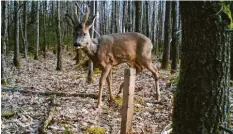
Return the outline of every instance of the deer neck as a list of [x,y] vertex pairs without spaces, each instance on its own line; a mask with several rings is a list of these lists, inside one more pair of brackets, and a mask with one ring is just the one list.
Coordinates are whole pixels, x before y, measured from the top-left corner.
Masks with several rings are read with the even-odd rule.
[[83,50],[88,57],[93,61],[96,57],[97,51],[97,46],[98,48],[97,44],[98,45],[97,43],[92,41],[91,39],[88,44],[90,44],[85,48]]

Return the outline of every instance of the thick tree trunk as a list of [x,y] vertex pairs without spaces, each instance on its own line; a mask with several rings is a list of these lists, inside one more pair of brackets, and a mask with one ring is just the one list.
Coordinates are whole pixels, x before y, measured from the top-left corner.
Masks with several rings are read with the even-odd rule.
[[60,1],[57,1],[57,65],[56,70],[62,70],[62,46],[61,42],[62,44],[61,39],[61,31],[60,20],[61,22],[60,17]]
[[14,57],[13,62],[14,64],[17,68],[21,68],[20,56],[19,49],[19,9],[18,11],[19,6],[19,2],[18,1],[14,1],[14,18],[15,22],[14,37]]
[[224,31],[224,24],[220,24],[215,15],[221,8],[220,2],[206,2],[201,1],[199,2],[181,2],[182,28],[182,42],[181,65],[180,78],[174,101],[173,120],[173,134],[220,134],[220,125],[226,126],[227,121],[228,123],[229,92],[230,56],[230,43],[226,39],[226,34]]
[[171,60],[172,58],[171,69],[171,73],[172,73],[176,72],[177,68],[178,55],[177,55],[179,50],[178,43],[178,37],[176,33],[177,31],[177,8],[176,8],[177,6],[176,1],[173,1],[172,4],[172,20],[173,18],[172,25],[172,38],[171,47],[172,47],[171,51],[172,49],[171,54],[172,52],[171,56],[172,54]]
[[141,31],[142,33],[141,25],[142,27],[141,23],[142,13],[142,1],[135,1],[136,16],[135,19],[135,31],[140,33]]
[[166,1],[166,9],[165,22],[164,37],[164,43],[163,56],[161,66],[162,69],[168,69],[169,62],[170,48],[170,34],[169,34],[171,30],[170,24],[171,22],[171,1]]
[[35,54],[34,59],[37,60],[38,60],[39,56],[38,58],[39,54],[39,1],[37,1],[36,7],[37,5],[36,12],[36,39]]

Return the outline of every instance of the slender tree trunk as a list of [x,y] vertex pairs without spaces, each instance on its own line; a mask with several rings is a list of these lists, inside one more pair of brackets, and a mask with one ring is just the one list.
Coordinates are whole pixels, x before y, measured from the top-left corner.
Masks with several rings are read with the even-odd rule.
[[168,69],[169,62],[170,48],[170,40],[169,42],[170,37],[169,34],[170,36],[169,32],[172,31],[169,29],[171,29],[170,25],[171,19],[170,21],[171,17],[171,1],[166,1],[166,9],[165,22],[164,37],[164,45],[163,56],[161,66],[162,69]]
[[20,56],[19,49],[19,9],[18,11],[19,7],[19,3],[18,1],[14,1],[14,18],[15,22],[14,37],[14,41],[15,39],[14,44],[14,57],[13,61],[14,65],[18,68],[21,68]]
[[28,49],[27,34],[27,24],[28,26],[27,22],[27,18],[28,6],[28,2],[26,1],[25,0],[23,8],[24,12],[24,58],[27,58]]
[[177,54],[179,50],[178,43],[178,37],[176,33],[177,31],[177,8],[176,8],[177,6],[176,1],[172,1],[172,20],[173,18],[172,25],[172,43],[171,41],[172,49],[171,48],[172,55],[171,53],[172,57],[171,70],[172,73],[175,73],[177,69],[178,54],[177,56]]
[[141,32],[142,32],[141,28],[141,24],[142,12],[142,1],[135,1],[136,14],[135,21],[135,31],[140,33]]
[[[94,79],[93,81],[93,63],[90,59],[88,62],[88,71],[87,82],[89,83],[93,83]],[[97,1],[92,1],[91,4],[91,14],[95,14],[95,2]],[[90,38],[94,38],[94,28],[95,24],[93,26],[92,24],[91,31],[92,31],[90,36],[92,37]],[[97,22],[93,22],[95,23]]]
[[60,7],[60,1],[57,1],[57,65],[56,70],[62,70],[62,46],[61,42],[62,44],[61,39],[61,28],[60,24],[61,26],[60,20],[61,22],[60,17],[61,17],[60,14],[60,10],[61,12]]
[[119,21],[119,2],[117,1],[113,1],[116,3],[114,4],[115,6],[114,10],[115,8],[115,16],[114,20],[116,21],[114,21],[115,25],[114,23],[115,27],[115,31],[116,33],[120,32]]
[[145,5],[146,11],[145,15],[146,17],[145,16],[146,20],[146,35],[149,39],[150,36],[149,31],[150,33],[149,27],[150,29],[149,19],[150,21],[149,16],[149,1],[145,1]]
[[43,5],[44,9],[42,10],[44,10],[43,19],[43,50],[44,58],[46,58],[46,20],[47,10],[46,12],[47,8],[47,1],[43,1]]
[[218,17],[214,17],[219,10],[214,9],[221,9],[221,4],[225,4],[224,7],[229,7],[223,2],[214,2],[200,1],[198,2],[180,2],[181,6],[182,24],[182,43],[181,64],[180,79],[174,100],[173,121],[173,134],[219,134],[223,131],[220,130],[220,125],[227,126],[229,111],[229,84],[230,64],[230,43],[226,39],[226,34],[224,30],[225,25],[218,21]]
[[37,5],[36,12],[36,39],[35,54],[34,59],[37,60],[39,59],[39,1],[37,1],[36,7]]
[[126,28],[128,27],[126,27],[127,23],[127,17],[128,19],[127,15],[126,11],[127,13],[127,1],[124,1],[123,4],[123,16],[122,27],[122,31],[123,33],[126,32]]

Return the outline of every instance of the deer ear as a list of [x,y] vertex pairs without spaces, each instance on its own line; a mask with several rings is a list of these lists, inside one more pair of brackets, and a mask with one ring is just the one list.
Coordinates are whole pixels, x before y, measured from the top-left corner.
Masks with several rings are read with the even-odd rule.
[[89,28],[93,25],[96,18],[96,15],[93,16],[93,17],[88,20],[87,20],[85,25]]

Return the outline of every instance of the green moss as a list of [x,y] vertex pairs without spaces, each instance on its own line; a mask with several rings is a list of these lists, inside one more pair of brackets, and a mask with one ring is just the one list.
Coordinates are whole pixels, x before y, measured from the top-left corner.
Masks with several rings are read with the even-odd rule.
[[16,111],[10,110],[5,110],[1,111],[1,116],[7,118],[7,119],[15,115]]
[[179,79],[179,75],[177,74],[175,75],[173,75],[170,79],[171,84],[176,85],[178,85]]
[[103,128],[99,127],[90,127],[92,128],[88,128],[85,132],[84,130],[84,134],[105,134],[106,132],[107,131]]
[[114,97],[114,100],[115,104],[119,105],[117,106],[122,106],[123,104],[123,97],[121,96],[117,97]]
[[233,80],[230,80],[230,86],[233,86]]
[[147,105],[144,101],[143,99],[137,99],[139,100],[135,100],[135,104],[139,104],[143,106],[147,106]]
[[1,79],[1,85],[6,86],[8,85],[8,83],[5,79]]
[[98,68],[95,68],[93,72],[95,74],[101,74],[102,72],[103,71]]
[[223,11],[227,16],[230,21],[229,26],[228,24],[228,28],[233,29],[233,23],[232,14],[230,8],[230,4],[223,4]]
[[20,69],[21,68],[21,64],[19,59],[14,59],[14,64],[16,68]]
[[65,131],[64,129],[63,134],[73,134],[73,132],[70,127],[66,127],[65,125]]

